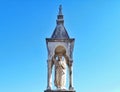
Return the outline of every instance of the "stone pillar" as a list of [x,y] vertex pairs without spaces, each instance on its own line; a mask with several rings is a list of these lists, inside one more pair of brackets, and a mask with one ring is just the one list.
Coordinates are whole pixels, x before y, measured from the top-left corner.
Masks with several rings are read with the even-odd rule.
[[47,89],[50,90],[52,86],[52,60],[47,60],[47,66],[48,70],[47,75]]
[[73,68],[72,63],[73,65],[73,60],[70,60],[69,63],[69,90],[74,90],[73,85],[73,76],[72,71],[73,73]]

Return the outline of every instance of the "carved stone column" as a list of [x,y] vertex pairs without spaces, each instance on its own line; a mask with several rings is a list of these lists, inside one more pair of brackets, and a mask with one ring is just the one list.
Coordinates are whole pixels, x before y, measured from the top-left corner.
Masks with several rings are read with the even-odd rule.
[[52,86],[52,60],[47,60],[47,65],[48,69],[47,76],[47,89],[50,90]]
[[73,85],[73,76],[72,71],[73,73],[73,68],[72,63],[73,65],[73,60],[70,60],[69,63],[69,90],[74,90]]

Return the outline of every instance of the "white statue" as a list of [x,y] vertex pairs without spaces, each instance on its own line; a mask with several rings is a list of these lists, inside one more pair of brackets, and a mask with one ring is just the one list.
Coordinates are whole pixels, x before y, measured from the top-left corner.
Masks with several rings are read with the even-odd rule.
[[66,87],[66,70],[67,66],[66,68],[66,62],[65,58],[61,55],[57,55],[59,56],[55,56],[54,55],[53,60],[55,67],[55,78],[54,83],[57,88],[57,89],[61,90],[66,89],[65,85]]

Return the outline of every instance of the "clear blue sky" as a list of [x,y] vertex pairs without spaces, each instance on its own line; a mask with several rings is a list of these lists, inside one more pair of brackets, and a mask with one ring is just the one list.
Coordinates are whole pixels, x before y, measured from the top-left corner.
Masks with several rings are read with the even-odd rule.
[[69,36],[75,38],[74,57],[74,85],[76,92],[120,92],[120,0],[60,0],[0,0],[0,92],[42,92],[46,89],[47,83],[47,52],[45,38],[51,36],[54,29],[56,25],[56,17],[58,13],[58,8],[61,3],[63,7],[63,11],[65,22],[65,26],[68,32]]

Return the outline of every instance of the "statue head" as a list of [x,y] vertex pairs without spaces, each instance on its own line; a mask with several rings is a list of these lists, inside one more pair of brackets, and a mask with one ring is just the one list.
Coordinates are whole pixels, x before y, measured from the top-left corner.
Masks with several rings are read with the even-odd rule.
[[65,56],[59,55],[58,58],[59,61],[63,61],[64,57]]

